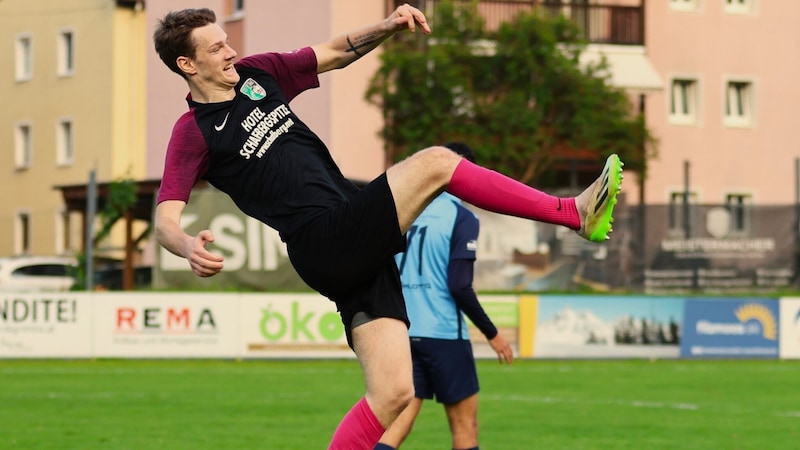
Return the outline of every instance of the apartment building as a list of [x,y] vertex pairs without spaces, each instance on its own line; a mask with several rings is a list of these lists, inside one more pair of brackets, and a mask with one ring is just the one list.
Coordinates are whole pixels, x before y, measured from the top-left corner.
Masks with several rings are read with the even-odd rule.
[[87,185],[91,171],[95,171],[97,182],[108,182],[121,178],[141,179],[145,175],[144,46],[145,21],[142,1],[104,0],[1,0],[0,5],[0,41],[4,46],[0,84],[4,106],[0,111],[0,143],[4,162],[0,166],[0,230],[0,256],[69,254],[83,249],[83,214],[68,209],[60,186]]
[[800,86],[797,81],[800,70],[800,32],[792,21],[800,15],[800,1],[729,0],[670,0],[647,3],[647,49],[652,62],[664,80],[665,89],[650,98],[646,108],[648,124],[660,141],[658,157],[651,161],[646,186],[645,199],[648,204],[665,204],[681,202],[687,183],[691,202],[708,204],[749,205],[789,205],[798,201],[796,160],[800,155],[793,114],[800,99]]

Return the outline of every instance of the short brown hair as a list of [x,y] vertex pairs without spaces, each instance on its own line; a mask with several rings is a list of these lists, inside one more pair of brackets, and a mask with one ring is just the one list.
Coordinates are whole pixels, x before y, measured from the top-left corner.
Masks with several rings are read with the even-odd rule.
[[183,56],[193,59],[196,55],[196,46],[191,36],[191,32],[195,29],[209,24],[216,23],[216,15],[212,10],[205,8],[199,9],[186,9],[175,12],[170,12],[162,19],[158,23],[153,36],[156,51],[161,59],[169,69],[185,78],[187,77],[180,69],[177,64],[178,57]]

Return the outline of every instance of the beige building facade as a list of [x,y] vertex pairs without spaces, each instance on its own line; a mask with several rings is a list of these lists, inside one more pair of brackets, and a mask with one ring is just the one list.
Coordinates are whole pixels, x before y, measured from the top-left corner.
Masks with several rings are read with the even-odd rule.
[[141,179],[145,173],[145,108],[144,46],[145,18],[141,2],[104,0],[1,0],[0,5],[0,40],[3,44],[0,84],[5,107],[0,108],[0,142],[3,161],[0,165],[0,229],[0,256],[71,254],[81,251],[84,239],[81,214],[67,212],[59,186],[86,184],[93,169],[99,182],[107,182],[123,178]]

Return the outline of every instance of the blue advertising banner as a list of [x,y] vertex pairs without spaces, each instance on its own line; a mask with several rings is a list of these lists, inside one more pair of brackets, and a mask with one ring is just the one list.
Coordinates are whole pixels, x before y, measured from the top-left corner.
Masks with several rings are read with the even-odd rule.
[[703,299],[701,300],[687,300],[685,305],[684,332],[681,342],[681,356],[700,358],[718,357],[777,358],[779,346],[778,333],[779,302],[773,299],[745,299],[739,300]]

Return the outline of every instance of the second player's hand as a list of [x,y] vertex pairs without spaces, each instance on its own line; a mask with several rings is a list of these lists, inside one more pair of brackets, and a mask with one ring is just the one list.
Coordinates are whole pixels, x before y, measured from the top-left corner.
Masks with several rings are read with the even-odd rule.
[[210,252],[205,248],[206,243],[215,241],[213,235],[209,230],[204,230],[199,233],[192,239],[189,250],[186,255],[188,261],[193,272],[200,277],[210,277],[220,272],[223,267],[223,257]]
[[499,363],[501,364],[503,363],[512,364],[514,359],[513,352],[511,347],[503,336],[503,335],[498,332],[498,333],[493,339],[489,340],[489,343],[492,348],[497,354]]

